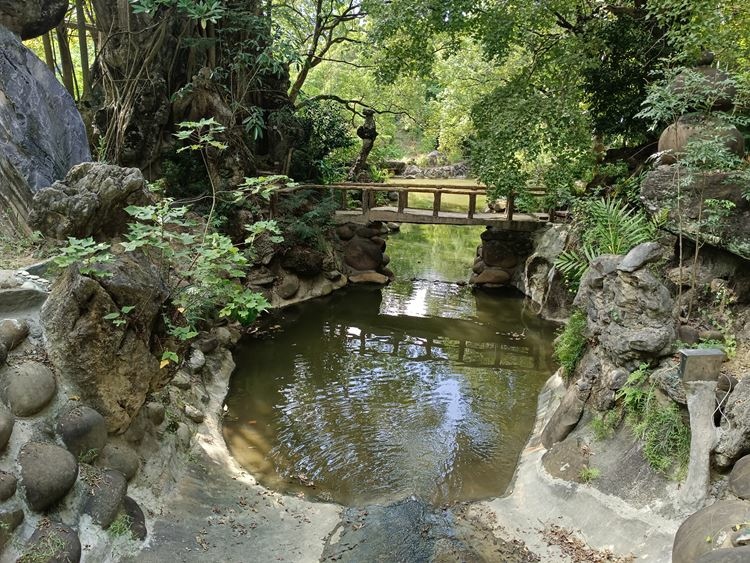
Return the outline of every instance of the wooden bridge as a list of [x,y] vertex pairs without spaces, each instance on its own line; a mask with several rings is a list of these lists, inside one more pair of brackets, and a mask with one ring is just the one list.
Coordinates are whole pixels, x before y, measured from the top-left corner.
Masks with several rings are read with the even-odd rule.
[[[301,189],[334,190],[338,196],[339,207],[335,214],[336,223],[355,223],[366,224],[373,221],[403,223],[450,225],[484,225],[506,230],[525,231],[534,231],[551,219],[548,213],[524,213],[514,212],[511,197],[504,213],[477,212],[477,201],[479,196],[486,196],[486,188],[482,186],[471,186],[436,182],[431,184],[424,182],[418,184],[405,182],[383,183],[345,183],[326,185],[307,184],[280,190],[276,193]],[[448,211],[442,209],[442,199],[444,195],[458,195],[466,198],[467,204],[465,211]],[[432,195],[432,209],[409,207],[409,195],[417,193]],[[394,205],[377,205],[377,193],[397,194],[398,198]],[[361,196],[354,199],[358,207],[351,209],[349,195],[353,191]]]

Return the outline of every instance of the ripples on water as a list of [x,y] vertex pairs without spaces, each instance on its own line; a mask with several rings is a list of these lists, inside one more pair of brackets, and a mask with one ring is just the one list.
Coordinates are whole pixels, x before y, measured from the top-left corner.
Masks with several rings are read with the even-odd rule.
[[451,284],[422,281],[398,281],[383,290],[351,289],[329,298],[285,312],[280,331],[269,340],[246,340],[235,355],[238,367],[230,386],[224,435],[234,456],[266,486],[350,505],[393,500],[414,494],[435,503],[483,498],[502,494],[511,480],[515,465],[533,425],[538,391],[553,369],[550,351],[554,328],[523,309],[523,301],[515,294],[492,295]]

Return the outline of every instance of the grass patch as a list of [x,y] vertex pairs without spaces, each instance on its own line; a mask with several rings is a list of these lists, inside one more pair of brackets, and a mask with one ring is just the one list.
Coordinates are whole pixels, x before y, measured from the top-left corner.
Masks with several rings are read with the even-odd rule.
[[65,543],[63,539],[54,533],[49,533],[31,547],[18,559],[18,563],[46,563],[52,560],[56,560],[64,553],[65,547]]
[[658,399],[653,387],[649,382],[650,370],[643,363],[638,369],[631,373],[626,384],[618,393],[618,397],[622,398],[627,422],[635,434],[644,444],[643,453],[646,460],[652,468],[658,472],[679,480],[686,474],[690,451],[690,427],[685,422],[681,411],[674,403],[662,404]]
[[574,372],[576,367],[584,352],[587,342],[585,334],[587,326],[586,314],[583,311],[579,310],[573,313],[564,329],[554,342],[554,356],[563,368],[565,377],[570,378]]
[[600,441],[611,438],[614,434],[616,429],[620,422],[621,414],[618,410],[611,410],[604,413],[599,413],[592,419],[590,423],[594,436],[597,441]]
[[594,480],[600,477],[601,473],[600,469],[593,467],[583,467],[579,473],[579,477],[583,483],[589,483]]
[[107,530],[109,534],[115,537],[121,537],[127,535],[132,535],[131,525],[132,527],[132,518],[125,513],[121,512],[113,522],[112,522]]

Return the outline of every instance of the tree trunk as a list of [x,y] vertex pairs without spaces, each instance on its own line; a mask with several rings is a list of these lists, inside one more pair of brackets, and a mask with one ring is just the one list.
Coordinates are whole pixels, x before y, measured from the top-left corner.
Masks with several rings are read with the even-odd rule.
[[90,90],[90,67],[85,14],[83,7],[83,0],[76,0],[75,4],[79,47],[81,62],[83,84],[82,95],[87,96]]
[[374,145],[375,140],[378,135],[374,118],[374,110],[367,109],[363,112],[365,119],[364,124],[358,128],[357,135],[361,138],[363,143],[359,154],[347,176],[347,180],[351,182],[356,182],[361,172],[365,169],[369,155]]
[[62,83],[71,95],[75,98],[74,71],[68,40],[67,30],[64,23],[55,28],[60,56],[60,62],[62,79]]
[[43,44],[45,56],[45,60],[46,64],[50,70],[54,73],[56,72],[55,66],[54,53],[51,38],[49,33],[45,33],[42,37]]

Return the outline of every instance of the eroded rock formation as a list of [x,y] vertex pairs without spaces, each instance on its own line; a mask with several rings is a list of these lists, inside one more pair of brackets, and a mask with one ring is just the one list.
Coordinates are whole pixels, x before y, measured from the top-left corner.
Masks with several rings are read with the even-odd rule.
[[59,240],[64,240],[70,237],[83,238],[93,236],[98,239],[107,239],[121,234],[126,230],[126,226],[133,218],[123,210],[130,205],[143,205],[150,201],[142,172],[134,168],[123,168],[102,163],[89,162],[75,166],[66,176],[64,180],[58,181],[35,194],[29,219],[29,224],[44,235]]
[[[161,375],[157,356],[152,341],[168,292],[157,268],[142,255],[123,254],[110,264],[105,264],[100,267],[111,275],[107,277],[87,277],[74,268],[67,269],[56,281],[41,314],[49,358],[57,369],[76,387],[80,397],[104,416],[110,432],[123,432],[144,404],[147,395],[156,385]],[[118,325],[102,318],[127,306],[134,306],[126,324]]]

